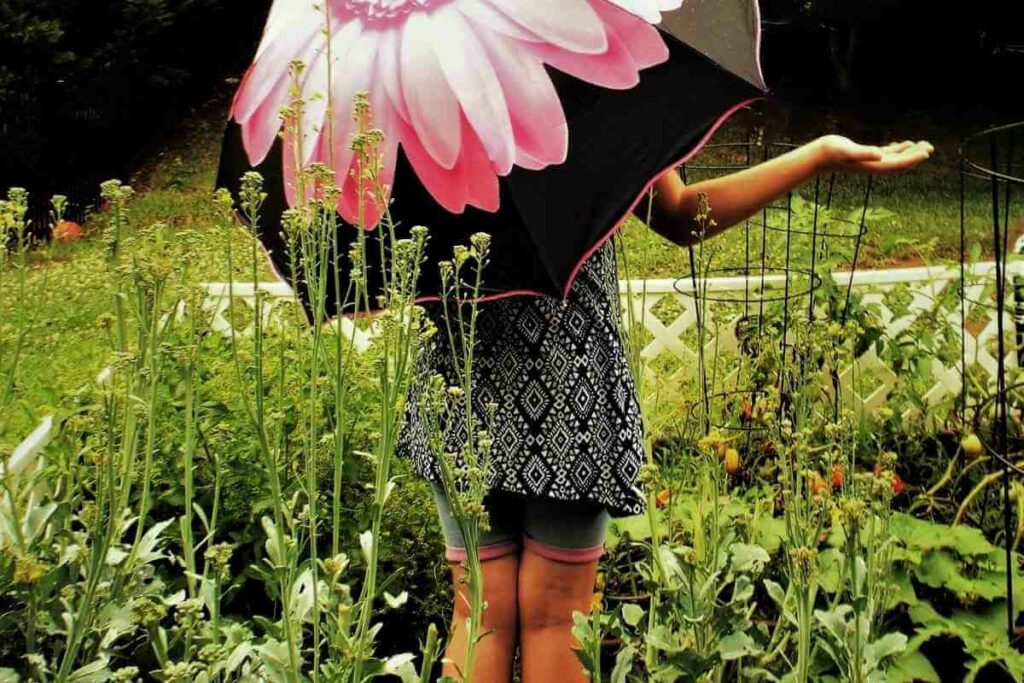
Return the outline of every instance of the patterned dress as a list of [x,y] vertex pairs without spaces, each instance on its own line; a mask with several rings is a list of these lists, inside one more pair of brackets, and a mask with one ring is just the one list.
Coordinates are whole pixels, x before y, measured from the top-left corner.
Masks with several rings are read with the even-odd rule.
[[[480,304],[477,326],[478,342],[474,359],[474,409],[482,426],[487,403],[497,403],[497,415],[490,429],[493,443],[488,474],[491,490],[566,501],[589,501],[604,505],[614,517],[635,514],[644,510],[644,497],[635,481],[643,461],[642,419],[635,386],[629,369],[619,327],[620,308],[614,243],[610,239],[583,265],[565,301],[549,297],[514,297]],[[434,482],[441,479],[417,408],[420,382],[414,382],[407,406],[407,418],[399,442],[399,451],[412,458],[416,473]],[[446,335],[438,334],[420,351],[416,369],[423,377],[439,372],[450,385],[458,384]],[[458,400],[449,419],[457,421],[449,433],[465,435],[465,415]],[[430,306],[427,312],[441,325],[439,306]]]

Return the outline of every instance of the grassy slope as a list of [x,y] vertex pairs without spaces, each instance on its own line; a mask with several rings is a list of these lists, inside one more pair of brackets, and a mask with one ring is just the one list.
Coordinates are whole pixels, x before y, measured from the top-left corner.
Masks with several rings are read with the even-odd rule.
[[[101,210],[86,225],[87,238],[74,244],[56,244],[33,252],[25,296],[20,295],[9,276],[0,286],[4,322],[15,330],[32,323],[33,329],[19,368],[16,401],[0,410],[0,452],[7,450],[44,415],[51,412],[64,393],[90,380],[106,361],[108,345],[98,320],[110,307],[101,235],[108,216]],[[198,111],[131,182],[138,193],[130,208],[132,230],[161,221],[176,230],[201,231],[204,245],[190,261],[192,281],[226,280],[225,246],[230,238],[240,254],[246,243],[242,232],[215,226],[209,198],[213,187],[227,95],[223,92]],[[955,163],[957,139],[950,131],[907,118],[887,128],[851,126],[855,135],[869,140],[925,137],[919,131],[926,128],[938,151],[930,164],[907,175],[880,179],[875,184],[872,205],[892,210],[892,216],[874,221],[862,247],[861,265],[883,265],[918,256],[917,249],[934,242],[938,257],[955,257],[958,247],[959,186]],[[751,126],[762,126],[768,140],[789,139],[806,140],[825,131],[819,116],[798,120],[778,105],[766,105],[756,113],[746,113],[720,131],[715,141],[742,140]],[[686,254],[637,224],[626,228],[640,269],[633,276],[670,277],[687,272]],[[863,179],[847,177],[839,181],[835,204],[853,208],[863,194]],[[972,232],[982,236],[987,214],[985,188],[978,188],[969,199]],[[743,262],[743,239],[717,239],[721,262],[732,265]],[[776,239],[767,246],[772,259],[781,253],[782,244]],[[714,161],[717,153],[711,151],[693,163]],[[835,250],[842,253],[849,245],[836,245]]]
[[[12,403],[0,409],[0,454],[5,453],[44,416],[53,412],[64,393],[90,381],[105,364],[109,353],[106,332],[100,322],[101,316],[112,308],[102,235],[109,216],[100,210],[85,223],[86,238],[73,243],[54,243],[35,250],[30,257],[24,293],[19,290],[14,274],[7,273],[0,284],[0,319],[17,331],[30,324],[32,328],[17,371],[15,396]],[[224,255],[228,238],[232,240],[240,254],[248,243],[241,230],[216,226],[210,200],[215,174],[226,101],[222,95],[204,106],[173,136],[145,169],[128,181],[137,192],[130,206],[129,229],[135,231],[155,223],[164,223],[173,231],[190,230],[203,232],[203,248],[195,251],[190,261],[189,281],[226,280],[227,270]],[[1,365],[6,369],[8,361],[5,356]]]

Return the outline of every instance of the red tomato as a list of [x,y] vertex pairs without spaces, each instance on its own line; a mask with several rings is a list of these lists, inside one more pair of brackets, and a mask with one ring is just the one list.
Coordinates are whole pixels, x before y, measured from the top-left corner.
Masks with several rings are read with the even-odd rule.
[[844,479],[844,471],[841,464],[834,464],[831,471],[832,487],[837,489],[842,487]]

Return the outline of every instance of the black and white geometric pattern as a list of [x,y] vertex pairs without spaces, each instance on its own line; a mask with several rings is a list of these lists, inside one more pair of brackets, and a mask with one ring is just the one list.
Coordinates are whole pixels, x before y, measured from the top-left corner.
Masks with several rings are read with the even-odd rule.
[[[642,420],[636,392],[619,331],[619,298],[615,251],[611,239],[598,249],[581,269],[565,302],[551,297],[514,297],[481,304],[477,321],[478,342],[474,362],[474,403],[479,425],[484,425],[485,406],[492,401],[498,405],[495,424],[490,425],[493,441],[489,474],[491,490],[568,501],[586,500],[604,505],[614,517],[642,513],[645,500],[635,481],[643,461]],[[399,440],[399,453],[412,457],[416,473],[435,482],[440,478],[416,407],[420,382],[413,382],[406,412],[406,422]],[[416,370],[424,376],[439,372],[450,385],[457,384],[446,336],[442,332],[420,351]],[[457,421],[452,432],[465,439],[465,415],[456,407],[449,418]],[[427,310],[443,330],[437,306]]]

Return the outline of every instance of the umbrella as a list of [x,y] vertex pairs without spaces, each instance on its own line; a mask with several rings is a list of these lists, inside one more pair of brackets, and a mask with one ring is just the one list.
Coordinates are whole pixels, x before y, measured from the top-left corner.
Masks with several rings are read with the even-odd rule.
[[[291,283],[290,261],[281,229],[280,214],[295,202],[293,154],[283,154],[278,111],[287,101],[291,80],[287,67],[296,58],[308,64],[299,81],[308,104],[303,127],[312,131],[297,145],[287,139],[289,150],[300,148],[304,163],[331,159],[343,189],[338,204],[340,254],[355,240],[355,193],[350,182],[352,113],[345,106],[357,92],[367,92],[376,126],[383,130],[382,179],[391,190],[390,214],[400,236],[419,224],[431,231],[420,286],[422,300],[438,297],[438,261],[451,258],[452,248],[480,230],[492,236],[490,262],[484,274],[483,299],[517,295],[566,296],[580,266],[632,213],[659,174],[690,159],[729,115],[766,92],[759,61],[760,23],[756,0],[667,0],[332,0],[326,12],[305,0],[275,0],[254,62],[240,86],[223,144],[218,185],[238,193],[242,174],[254,168],[265,177],[267,195],[258,230],[276,274]],[[325,96],[309,97],[330,88],[338,113],[328,121]],[[329,315],[339,313],[331,290],[325,306]],[[311,311],[307,289],[299,276],[300,298]],[[347,283],[347,258],[338,262],[342,283]],[[336,66],[327,79],[328,53]]]

